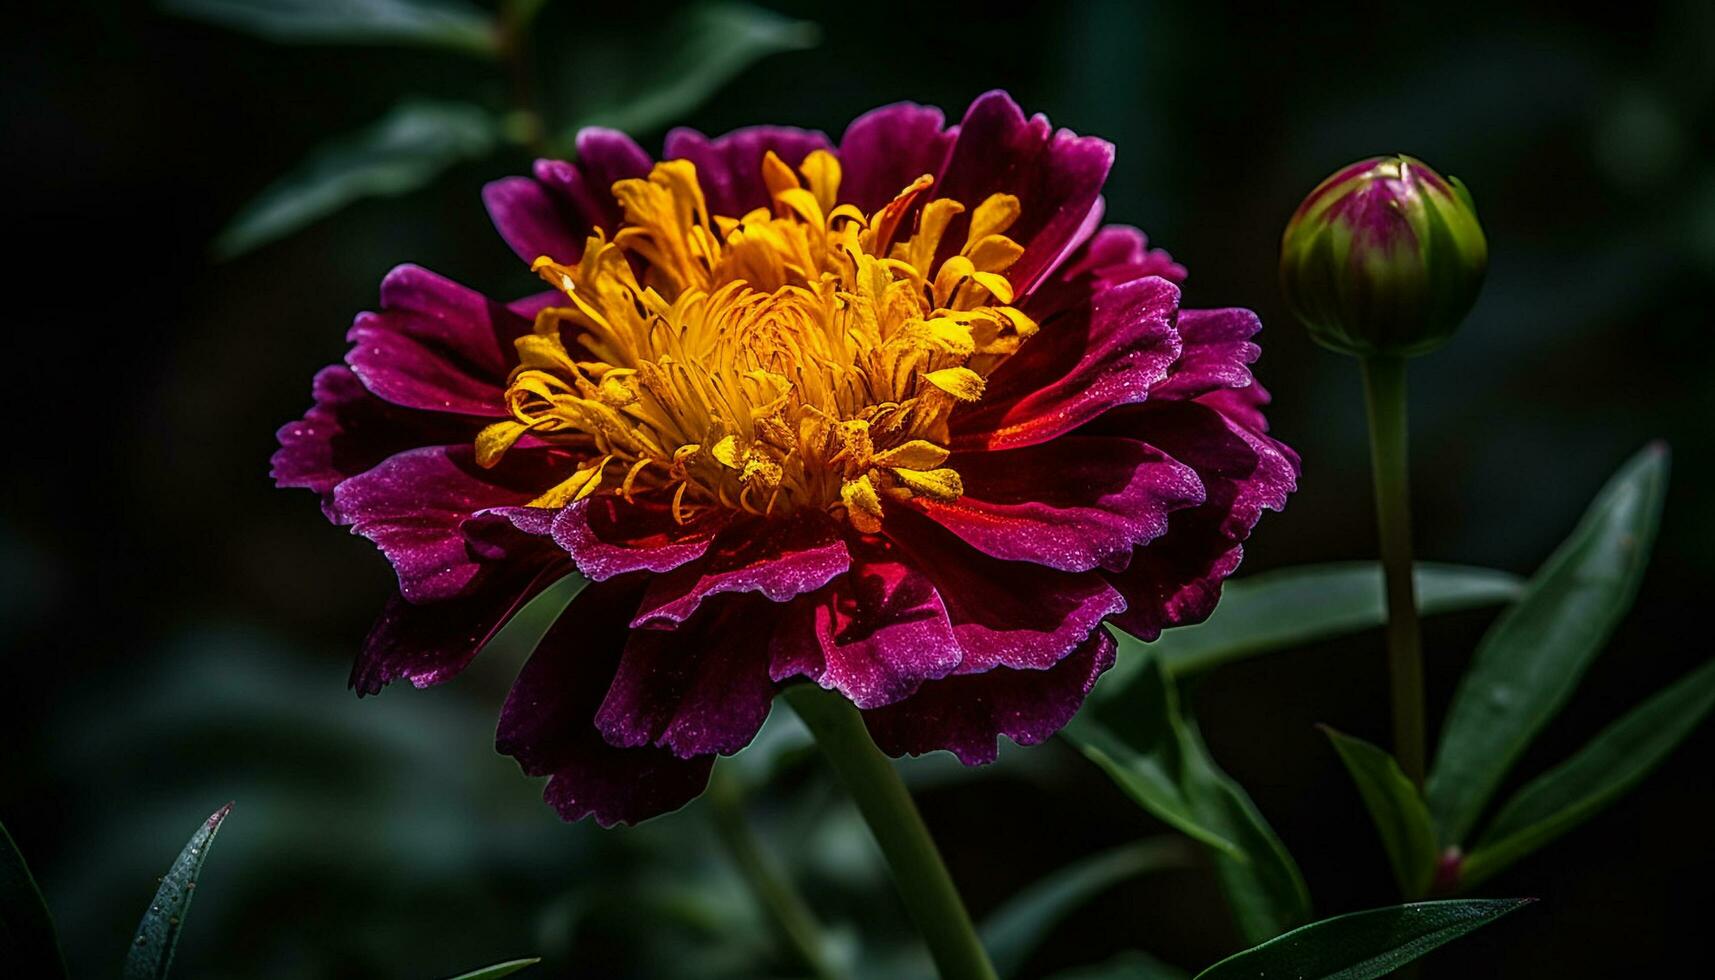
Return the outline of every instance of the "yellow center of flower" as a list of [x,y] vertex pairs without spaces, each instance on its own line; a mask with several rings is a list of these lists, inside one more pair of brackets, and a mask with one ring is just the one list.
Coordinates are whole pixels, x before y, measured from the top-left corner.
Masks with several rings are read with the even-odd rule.
[[924,203],[912,228],[901,225],[934,182],[925,174],[874,215],[837,201],[841,172],[836,156],[818,150],[795,172],[770,152],[762,168],[773,205],[736,218],[710,214],[692,162],[663,161],[644,179],[621,180],[612,187],[625,219],[611,239],[595,229],[576,266],[541,256],[532,267],[565,295],[568,303],[543,310],[517,346],[520,358],[505,395],[512,417],[484,428],[475,442],[479,463],[492,467],[524,434],[588,454],[575,474],[531,503],[555,508],[596,493],[662,494],[681,523],[711,506],[779,516],[811,507],[844,517],[864,533],[878,530],[883,497],[953,499],[963,494],[959,473],[946,466],[948,415],[957,404],[981,398],[987,375],[1037,329],[1036,323],[1013,306],[1014,287],[1004,274],[1023,249],[1003,234],[1020,215],[1017,197],[997,193],[974,207],[963,247],[941,260],[943,234],[964,205],[944,198]]

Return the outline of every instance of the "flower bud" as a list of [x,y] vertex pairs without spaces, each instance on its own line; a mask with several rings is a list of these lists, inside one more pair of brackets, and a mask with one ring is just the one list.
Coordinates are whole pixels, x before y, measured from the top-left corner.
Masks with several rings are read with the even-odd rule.
[[1283,235],[1280,272],[1286,303],[1320,345],[1354,355],[1416,355],[1438,348],[1450,338],[1474,302],[1486,269],[1487,245],[1468,191],[1456,180],[1445,179],[1416,158],[1402,155],[1371,158],[1344,168],[1319,184],[1296,210]]

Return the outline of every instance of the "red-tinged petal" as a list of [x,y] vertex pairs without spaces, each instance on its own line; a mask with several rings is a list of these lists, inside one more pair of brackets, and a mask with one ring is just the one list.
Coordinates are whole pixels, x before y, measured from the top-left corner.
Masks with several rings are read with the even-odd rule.
[[1153,387],[1163,382],[1182,347],[1173,323],[1179,290],[1164,279],[1148,277],[1095,294],[1087,305],[1042,321],[1041,330],[995,370],[980,401],[955,411],[951,418],[952,438],[955,449],[1002,449],[1043,443],[1062,435],[1113,408],[1145,400]]
[[1021,745],[1035,745],[1054,735],[1072,719],[1099,677],[1114,663],[1115,643],[1106,630],[1097,630],[1082,647],[1050,669],[1037,671],[1000,668],[979,674],[962,675],[925,683],[915,695],[895,704],[864,712],[864,718],[877,745],[890,755],[918,755],[941,749],[949,750],[967,765],[987,764],[996,760],[998,736],[1004,735]]
[[827,689],[838,690],[860,707],[877,707],[908,697],[926,680],[943,677],[957,668],[962,656],[946,610],[930,579],[914,566],[883,546],[870,543],[864,555],[855,555],[852,569],[820,592],[797,599],[786,608],[771,644],[770,676],[777,681],[803,675]]
[[555,542],[571,556],[582,574],[598,582],[630,572],[666,573],[705,554],[727,517],[722,513],[685,525],[676,523],[668,506],[627,501],[610,495],[596,495],[569,505],[554,518],[550,529]]
[[879,210],[919,176],[940,174],[958,129],[947,130],[941,109],[904,102],[873,109],[853,121],[842,136],[838,153],[843,172],[839,199],[855,204],[866,214]]
[[1044,316],[1084,301],[1091,294],[1139,279],[1157,276],[1182,285],[1187,271],[1164,250],[1150,248],[1143,232],[1130,226],[1110,225],[1101,228],[1033,291],[1028,301],[1031,311]]
[[1112,619],[1114,625],[1143,640],[1155,640],[1165,628],[1196,624],[1206,619],[1218,603],[1225,580],[1236,571],[1243,559],[1243,548],[1217,530],[1223,516],[1216,507],[1191,513],[1178,520],[1163,539],[1138,552],[1123,573],[1104,573],[1126,600],[1127,608]]
[[[1240,424],[1258,433],[1265,433],[1270,428],[1262,410],[1271,402],[1271,395],[1261,383],[1253,380],[1251,385],[1244,388],[1215,390],[1199,396],[1194,400],[1198,403],[1213,408]],[[1276,444],[1296,461],[1297,455],[1282,444]]]
[[999,559],[1032,562],[1063,571],[1086,571],[1099,567],[1123,569],[1133,549],[1166,533],[1170,513],[1203,503],[1204,489],[1194,469],[1135,439],[1078,435],[1018,449],[954,454],[946,463],[963,477],[964,495],[947,503],[918,497],[911,503],[976,549]]
[[370,391],[396,405],[423,410],[490,417],[506,416],[503,397],[509,370],[517,360],[513,340],[531,329],[531,320],[481,294],[413,265],[396,267],[381,284],[381,311],[359,315],[347,338],[354,345],[345,360]]
[[615,675],[627,635],[627,619],[637,594],[634,584],[611,583],[589,586],[552,627],[519,675],[502,709],[496,740],[497,752],[515,757],[526,774],[551,777],[543,796],[568,822],[592,815],[601,826],[636,822],[683,807],[705,787],[714,756],[685,761],[658,747],[616,748],[602,738],[593,718]]
[[820,132],[780,126],[755,126],[737,130],[712,139],[692,129],[682,128],[672,130],[666,135],[664,159],[688,159],[695,165],[708,207],[712,213],[740,217],[753,209],[770,207],[771,196],[763,180],[762,165],[767,152],[772,151],[788,166],[795,168],[813,151],[834,149],[826,135]]
[[729,593],[758,593],[777,603],[817,590],[850,567],[851,557],[843,540],[829,522],[819,517],[789,521],[748,521],[725,530],[703,557],[652,579],[632,625],[638,627],[672,628],[688,619],[712,596]]
[[613,130],[592,127],[580,131],[577,137],[578,161],[538,160],[533,169],[534,178],[514,177],[495,181],[484,187],[483,198],[495,227],[507,244],[528,264],[544,254],[562,262],[576,262],[590,232],[599,227],[610,235],[618,226],[620,211],[610,189],[617,180],[646,176],[652,164],[648,154],[626,135]]
[[1260,356],[1260,348],[1249,339],[1261,329],[1260,319],[1250,310],[1234,309],[1181,310],[1176,324],[1182,343],[1182,353],[1164,381],[1150,392],[1150,399],[1189,399],[1208,392],[1224,389],[1242,389],[1254,383],[1249,366]]

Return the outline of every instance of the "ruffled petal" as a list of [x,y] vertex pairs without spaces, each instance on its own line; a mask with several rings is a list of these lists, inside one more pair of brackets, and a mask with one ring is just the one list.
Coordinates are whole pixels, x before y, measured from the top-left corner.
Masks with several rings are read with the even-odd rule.
[[531,321],[483,295],[416,266],[406,265],[394,269],[381,284],[381,311],[359,315],[347,337],[354,346],[345,360],[370,391],[394,404],[422,410],[491,417],[505,416],[503,397],[508,371],[516,359],[513,341],[531,328]]
[[772,150],[786,165],[796,168],[811,151],[834,149],[826,135],[820,132],[780,126],[757,126],[737,130],[713,139],[688,128],[673,129],[666,137],[664,155],[666,159],[688,159],[695,165],[708,207],[712,213],[737,217],[755,209],[769,207],[772,198],[763,180],[762,165],[765,155]]
[[1182,343],[1182,353],[1164,381],[1150,392],[1151,399],[1188,399],[1215,390],[1246,388],[1254,382],[1249,366],[1260,356],[1260,348],[1249,339],[1261,329],[1260,319],[1248,309],[1181,310],[1176,324]]
[[652,164],[649,155],[627,136],[614,130],[592,127],[580,131],[577,137],[578,161],[538,160],[533,168],[534,178],[512,177],[490,183],[483,189],[483,198],[496,229],[514,252],[527,263],[545,254],[561,262],[575,262],[580,256],[587,237],[598,226],[610,234],[618,227],[620,209],[610,190],[617,180],[647,176]]
[[680,808],[703,790],[712,766],[713,755],[685,761],[658,747],[616,748],[605,741],[593,722],[595,714],[614,677],[627,636],[627,619],[637,593],[633,585],[616,583],[589,586],[552,627],[521,672],[501,711],[495,749],[516,759],[527,775],[550,777],[543,797],[568,822],[592,815],[602,827],[636,822]]
[[1094,294],[1088,304],[1042,321],[1040,331],[990,375],[982,400],[953,412],[950,425],[955,449],[1002,449],[1043,443],[1065,433],[1115,407],[1145,400],[1152,388],[1164,381],[1182,346],[1173,324],[1179,294],[1177,287],[1161,278],[1146,278]]
[[625,500],[602,494],[568,505],[552,519],[551,536],[572,558],[581,573],[597,582],[632,572],[666,573],[705,554],[727,518],[725,514],[716,514],[684,526],[676,523],[669,507]]
[[946,463],[963,477],[964,495],[946,503],[919,497],[910,503],[978,550],[1004,560],[1028,561],[1064,571],[1085,571],[1099,567],[1123,569],[1133,549],[1166,532],[1169,514],[1204,502],[1204,489],[1194,469],[1135,439],[1076,435],[1018,449],[954,454]]
[[864,712],[864,718],[877,745],[890,755],[917,755],[940,749],[950,750],[966,765],[988,764],[997,758],[997,736],[1005,735],[1020,745],[1035,745],[1054,735],[1072,719],[1099,677],[1114,663],[1115,641],[1105,630],[1097,630],[1077,651],[1048,670],[1035,671],[1000,668],[983,673],[957,676],[925,683],[914,696],[898,703]]
[[850,567],[851,557],[844,542],[828,520],[815,518],[791,521],[753,521],[727,529],[703,557],[652,579],[632,626],[669,628],[690,618],[704,602],[714,596],[729,593],[758,593],[777,603],[817,590]]
[[903,102],[874,109],[851,122],[842,137],[838,153],[843,172],[840,190],[840,200],[855,204],[866,214],[879,210],[919,176],[940,174],[958,129],[946,130],[944,113],[938,108]]

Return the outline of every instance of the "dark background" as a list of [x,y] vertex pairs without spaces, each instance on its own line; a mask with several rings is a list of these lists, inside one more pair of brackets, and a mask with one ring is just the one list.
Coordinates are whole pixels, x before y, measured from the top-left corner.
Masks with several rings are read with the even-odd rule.
[[[405,687],[359,703],[344,687],[349,660],[386,591],[390,572],[367,543],[326,527],[308,493],[274,491],[265,476],[275,428],[307,407],[310,375],[344,353],[343,330],[393,264],[412,260],[501,296],[533,288],[481,212],[480,183],[528,167],[528,155],[457,167],[429,191],[363,203],[288,240],[219,264],[207,244],[242,203],[326,137],[367,124],[404,92],[501,104],[506,86],[489,65],[425,51],[279,46],[127,4],[22,5],[0,38],[8,343],[0,558],[0,816],[34,864],[78,976],[111,973],[160,874],[201,817],[236,798],[181,951],[179,976],[427,976],[545,951],[544,976],[650,976],[663,956],[683,975],[715,974],[682,958],[748,928],[697,805],[633,832],[562,827],[489,740],[511,664],[423,693]],[[761,61],[684,121],[710,132],[773,121],[838,131],[860,111],[901,98],[940,105],[955,117],[975,94],[998,85],[1057,123],[1116,142],[1108,218],[1140,226],[1190,268],[1187,305],[1257,308],[1275,432],[1304,455],[1302,491],[1254,536],[1245,571],[1370,554],[1374,546],[1356,365],[1313,346],[1282,309],[1273,278],[1279,230],[1299,198],[1328,171],[1366,154],[1406,151],[1466,180],[1489,232],[1493,262],[1485,294],[1454,344],[1412,365],[1415,507],[1421,555],[1529,572],[1556,544],[1609,473],[1652,437],[1672,444],[1675,470],[1659,545],[1639,603],[1572,702],[1518,769],[1525,777],[1564,757],[1601,725],[1706,657],[1715,521],[1704,502],[1715,444],[1711,283],[1715,281],[1715,169],[1707,153],[1715,90],[1715,8],[1699,0],[1572,13],[1567,4],[1293,5],[1289,17],[1217,4],[768,3],[824,27],[819,48]],[[1630,977],[1706,948],[1715,806],[1707,725],[1633,795],[1483,889],[1542,897],[1541,904],[1434,956],[1430,976]],[[1374,634],[1225,668],[1202,684],[1197,701],[1214,756],[1249,789],[1300,862],[1324,915],[1392,901],[1385,863],[1357,797],[1313,722],[1385,739],[1384,659]],[[978,915],[1062,861],[1160,830],[1074,753],[1054,743],[970,778],[934,764],[914,770],[925,812]],[[1136,880],[1080,912],[1030,961],[1033,974],[1138,947],[1198,967],[1238,945],[1206,873],[1191,869]],[[810,836],[769,832],[803,869],[818,910],[838,934],[902,929],[861,834],[836,800]],[[667,5],[593,13],[560,3],[543,14],[535,49],[551,94],[558,62],[589,29],[647,31],[673,17]],[[1438,717],[1487,615],[1438,618],[1428,628],[1432,717]],[[820,785],[802,765],[756,802],[766,832]],[[694,879],[709,893],[674,904],[675,889]]]

